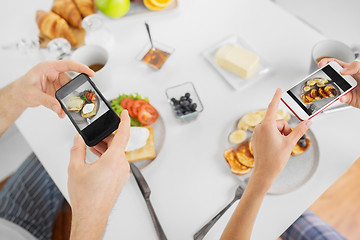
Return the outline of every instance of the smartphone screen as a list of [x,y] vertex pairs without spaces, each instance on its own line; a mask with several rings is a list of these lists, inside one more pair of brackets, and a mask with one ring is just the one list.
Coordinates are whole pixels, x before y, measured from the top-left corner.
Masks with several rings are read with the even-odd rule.
[[293,87],[287,91],[288,95],[310,116],[331,102],[338,97],[343,93],[349,90],[352,86],[335,70],[329,65],[328,65],[311,75],[303,81]]
[[84,139],[87,145],[91,146],[95,145],[110,134],[117,129],[119,122],[119,118],[87,75],[83,74],[80,74],[56,92],[56,96],[65,112]]

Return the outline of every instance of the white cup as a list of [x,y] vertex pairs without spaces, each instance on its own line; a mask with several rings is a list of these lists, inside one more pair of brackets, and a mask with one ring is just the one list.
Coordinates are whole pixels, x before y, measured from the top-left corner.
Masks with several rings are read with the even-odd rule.
[[92,79],[95,84],[101,91],[105,91],[111,88],[111,73],[108,62],[109,58],[109,54],[107,50],[101,46],[95,45],[86,45],[81,47],[74,51],[71,57],[71,60],[84,64],[88,66],[95,64],[104,64],[103,68],[97,71]]
[[324,57],[331,57],[348,63],[353,62],[356,58],[357,53],[354,50],[344,43],[339,41],[333,40],[324,40],[319,42],[314,46],[312,50],[311,55],[310,74],[318,69],[318,59]]

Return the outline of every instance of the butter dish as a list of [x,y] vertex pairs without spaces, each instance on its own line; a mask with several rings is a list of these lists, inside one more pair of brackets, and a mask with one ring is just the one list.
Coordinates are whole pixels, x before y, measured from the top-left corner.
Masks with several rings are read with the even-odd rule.
[[[257,82],[273,73],[273,70],[263,57],[260,55],[243,40],[239,36],[235,35],[231,35],[217,44],[215,44],[202,52],[203,57],[207,60],[214,69],[226,80],[228,84],[236,90],[242,90]],[[259,61],[257,67],[253,74],[251,74],[251,77],[243,78],[236,74],[220,66],[216,59],[216,55],[218,50],[222,47],[227,45],[232,45],[250,52],[259,57]]]

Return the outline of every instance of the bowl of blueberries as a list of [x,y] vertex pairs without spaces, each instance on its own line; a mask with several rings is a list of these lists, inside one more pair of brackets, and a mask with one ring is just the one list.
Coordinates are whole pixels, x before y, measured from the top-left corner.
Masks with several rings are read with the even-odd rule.
[[196,119],[199,113],[203,111],[203,106],[192,82],[185,82],[185,83],[175,86],[166,89],[166,95],[175,116],[179,120],[183,123],[191,122]]

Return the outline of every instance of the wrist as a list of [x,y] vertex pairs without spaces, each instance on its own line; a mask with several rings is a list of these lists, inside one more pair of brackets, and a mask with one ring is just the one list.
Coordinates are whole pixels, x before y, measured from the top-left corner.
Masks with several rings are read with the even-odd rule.
[[267,194],[266,193],[270,188],[275,179],[275,177],[270,177],[268,173],[269,172],[264,172],[254,169],[251,175],[249,182],[250,185],[250,183],[256,187],[257,191],[258,191],[261,193]]
[[104,233],[107,224],[108,216],[103,216],[89,213],[89,212],[83,214],[75,211],[72,215],[71,231],[71,235],[70,239],[74,240],[75,239],[101,239]]

